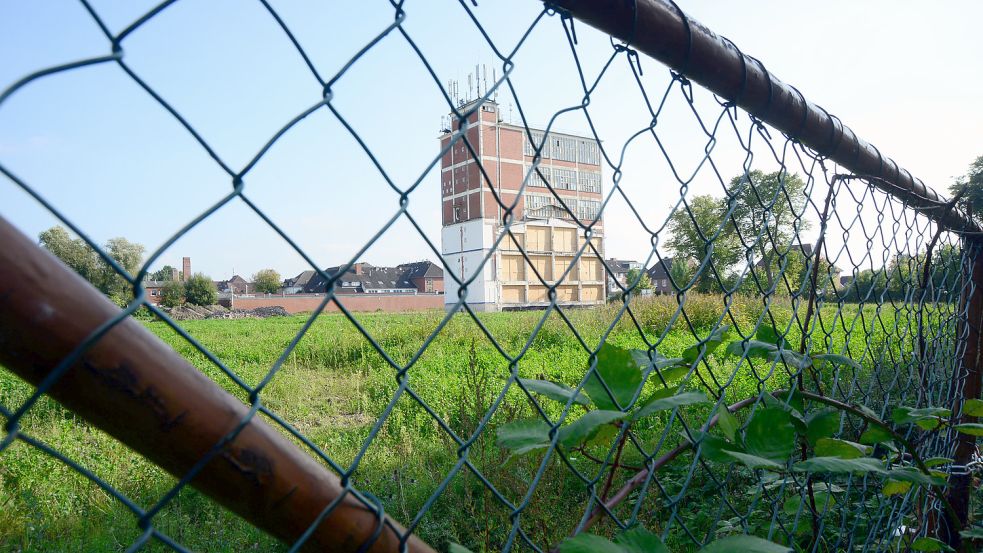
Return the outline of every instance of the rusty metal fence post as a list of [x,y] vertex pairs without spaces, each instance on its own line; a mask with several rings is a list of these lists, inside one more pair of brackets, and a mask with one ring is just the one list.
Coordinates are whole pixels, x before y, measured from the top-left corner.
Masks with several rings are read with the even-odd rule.
[[[960,366],[962,370],[953,373],[953,390],[956,395],[954,413],[960,413],[958,424],[976,423],[979,418],[962,412],[967,399],[980,399],[983,374],[981,355],[983,351],[983,245],[977,238],[966,239],[968,258],[964,272],[963,294],[968,294],[965,298],[965,319],[962,323],[960,341],[964,343]],[[954,466],[963,468],[960,473],[951,477],[949,483],[948,499],[955,509],[962,526],[966,527],[970,517],[970,500],[974,475],[967,469],[978,453],[976,436],[959,433],[954,456]],[[960,545],[959,529],[948,529],[949,546]]]
[[[430,548],[390,519],[368,508],[333,474],[256,415],[256,397],[252,409],[214,383],[129,315],[107,327],[121,312],[103,294],[0,217],[0,355],[0,364],[37,387],[56,371],[64,371],[47,391],[53,398],[179,478],[190,478],[189,483],[258,527],[292,544],[310,532],[303,547],[312,551],[432,552]],[[77,349],[96,333],[104,333],[90,348]]]

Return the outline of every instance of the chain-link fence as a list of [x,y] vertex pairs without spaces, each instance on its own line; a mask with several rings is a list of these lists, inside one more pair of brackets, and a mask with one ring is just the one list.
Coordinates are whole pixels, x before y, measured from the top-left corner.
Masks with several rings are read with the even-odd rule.
[[[965,398],[978,396],[978,265],[971,221],[828,115],[732,46],[713,52],[707,34],[672,3],[619,4],[608,11],[574,2],[546,6],[516,43],[500,44],[482,25],[477,2],[454,4],[497,57],[500,74],[469,103],[454,97],[404,24],[413,17],[413,3],[391,2],[391,21],[339,68],[319,67],[270,3],[260,1],[304,63],[321,95],[274,134],[241,168],[225,162],[203,134],[129,65],[125,43],[175,2],[165,2],[116,32],[83,0],[109,45],[105,55],[36,71],[3,90],[0,107],[40,78],[114,64],[184,128],[226,174],[234,189],[167,240],[132,274],[38,190],[2,164],[0,171],[92,247],[133,288],[133,300],[120,312],[97,306],[69,330],[23,316],[42,309],[37,297],[17,312],[6,298],[4,322],[25,332],[4,331],[2,363],[35,385],[32,390],[4,375],[0,407],[5,422],[0,461],[10,549],[44,550],[46,541],[85,527],[78,549],[88,549],[84,535],[109,518],[131,520],[132,533],[115,538],[123,548],[234,549],[245,527],[186,489],[191,484],[296,549],[313,546],[329,550],[424,550],[454,542],[478,550],[553,550],[567,536],[588,532],[609,537],[636,525],[656,532],[673,551],[689,551],[723,536],[748,533],[804,551],[901,551],[919,536],[952,540],[950,508],[963,525],[970,516],[967,484],[979,461],[973,442],[952,428],[896,424],[896,441],[863,438],[898,407],[948,409],[924,417],[959,420]],[[175,321],[146,295],[146,274],[176,241],[231,202],[246,205],[327,282],[319,308],[297,324],[257,331],[287,337],[249,366],[231,335],[208,338],[205,327]],[[303,119],[318,111],[330,112],[388,182],[398,209],[338,272],[328,273],[249,196],[250,171]],[[335,87],[383,39],[398,40],[413,52],[452,115],[438,152],[417,181],[401,185],[387,175],[374,150],[334,102]],[[502,96],[513,102],[528,151],[519,193],[505,194],[489,164],[477,162],[481,189],[496,210],[495,233],[478,264],[463,272],[408,206],[439,199],[419,196],[420,185],[455,148],[472,161],[484,159],[468,129],[483,108]],[[389,315],[351,312],[340,279],[374,243],[408,222],[442,266],[451,297],[445,313]],[[547,26],[559,26],[567,40],[554,54],[573,58],[578,101],[551,114],[533,113],[511,76],[519,65],[545,62],[521,55],[528,36]],[[888,492],[880,472],[792,470],[822,439],[895,467],[934,457],[946,488],[912,485]],[[596,141],[603,178],[596,212],[579,209],[555,168],[570,168],[548,152],[555,127],[573,120],[581,139]],[[473,300],[488,268],[501,278],[503,249],[520,259],[530,285],[544,289],[539,310],[483,314]],[[576,237],[569,254],[545,267],[522,226],[536,219],[528,199],[533,186]],[[763,429],[796,444],[779,468],[749,458],[755,433],[776,410],[795,416]],[[113,507],[90,495],[41,497],[22,464],[46,467],[74,489],[102,489]],[[49,393],[175,475],[172,480],[121,447],[101,451],[65,444],[106,443],[99,431],[50,402]],[[596,261],[609,299],[585,308],[563,291]],[[651,244],[637,271],[626,271],[604,253],[625,234]],[[42,279],[13,282],[29,254],[9,242],[4,291],[53,290]],[[608,60],[589,70],[579,56],[599,44],[578,18],[613,34]],[[615,71],[630,75],[631,89],[604,92]],[[196,367],[174,356],[135,326],[147,326]],[[122,476],[94,458],[105,455],[133,465]],[[606,131],[613,116],[633,127],[628,136]],[[107,405],[98,390],[110,390],[131,404]],[[668,70],[635,49],[665,52]],[[64,525],[28,521],[32,514],[67,519]],[[707,400],[653,405],[696,392]],[[49,309],[84,308],[59,295]],[[281,547],[260,534],[250,535],[258,548]],[[715,81],[705,60],[717,59],[724,75]],[[617,99],[619,109],[603,111],[604,94]],[[137,323],[133,317],[147,310],[158,322]],[[50,332],[49,340],[27,337],[30,330]],[[157,483],[149,490],[133,484],[142,478]],[[673,32],[655,33],[659,17]],[[720,449],[739,453],[722,463]],[[321,314],[331,304],[341,314]]]

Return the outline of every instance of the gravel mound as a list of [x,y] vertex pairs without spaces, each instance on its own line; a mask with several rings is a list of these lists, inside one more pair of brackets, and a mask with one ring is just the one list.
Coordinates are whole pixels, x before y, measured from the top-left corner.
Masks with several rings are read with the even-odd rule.
[[233,319],[281,317],[290,315],[282,306],[261,307],[251,310],[228,309],[220,305],[203,306],[185,305],[167,311],[171,318],[175,320]]

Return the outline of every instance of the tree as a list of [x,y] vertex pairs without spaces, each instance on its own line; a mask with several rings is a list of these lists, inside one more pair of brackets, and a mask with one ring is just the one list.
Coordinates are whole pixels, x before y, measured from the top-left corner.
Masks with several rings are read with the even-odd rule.
[[[39,234],[39,244],[47,249],[119,305],[124,306],[130,297],[130,284],[120,275],[93,249],[81,238],[72,239],[67,230],[60,226],[55,226]],[[104,252],[132,276],[139,272],[145,247],[121,237],[109,239],[103,247]]]
[[99,261],[94,251],[82,238],[72,239],[67,230],[60,226],[54,226],[39,234],[39,244],[46,249],[81,276],[95,285]]
[[270,294],[276,293],[280,290],[282,279],[278,272],[272,269],[263,269],[253,275],[252,279],[255,289],[259,292]]
[[184,284],[184,296],[187,302],[194,305],[204,306],[216,304],[218,297],[217,289],[212,279],[201,273],[195,273]]
[[630,287],[634,285],[634,290],[638,293],[643,290],[647,290],[652,288],[651,280],[648,274],[640,269],[629,269],[626,275],[626,286]]
[[688,284],[693,275],[693,269],[690,264],[680,259],[677,258],[673,260],[669,270],[669,275],[676,288],[679,289]]
[[171,265],[166,265],[159,270],[150,274],[150,279],[156,281],[161,281],[165,282],[173,280],[173,273],[174,269]]
[[701,265],[708,258],[710,262],[702,271],[696,285],[696,289],[701,292],[720,291],[718,280],[723,281],[740,256],[740,245],[724,223],[725,205],[722,201],[709,195],[700,195],[693,198],[688,204],[689,208],[675,211],[670,218],[669,227],[671,235],[667,241],[668,248],[673,251],[676,257],[698,260]]
[[[792,245],[795,235],[809,228],[809,222],[802,218],[806,202],[804,181],[797,175],[779,171],[766,174],[759,169],[733,178],[728,189],[727,207],[731,209],[730,230],[736,233],[735,241],[750,248],[755,261],[755,270],[761,272],[758,276],[762,288],[766,290],[783,288],[774,286],[784,272],[790,280],[800,276],[804,258],[802,250]],[[798,283],[792,283],[793,288],[797,288]]]
[[175,280],[170,280],[161,288],[161,297],[160,304],[166,307],[176,307],[182,305],[185,300],[185,288],[183,282]]
[[[145,249],[142,245],[131,242],[124,238],[119,237],[108,240],[103,249],[122,268],[131,275],[135,275],[140,269]],[[116,270],[106,263],[101,262],[101,284],[100,289],[114,300],[118,304],[124,305],[130,296],[130,285]]]
[[966,191],[960,203],[961,207],[970,210],[976,219],[983,222],[983,154],[974,160],[970,165],[966,174],[956,179],[955,181],[949,188],[950,193],[954,196],[958,193],[965,187]]

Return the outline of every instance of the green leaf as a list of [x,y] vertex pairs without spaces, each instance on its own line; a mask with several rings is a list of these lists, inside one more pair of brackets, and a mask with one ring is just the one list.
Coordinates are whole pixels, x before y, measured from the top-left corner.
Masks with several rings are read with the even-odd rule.
[[647,398],[636,405],[636,409],[641,409],[654,401],[672,396],[678,392],[680,385],[659,388]]
[[912,542],[911,549],[914,551],[930,552],[949,551],[954,551],[952,548],[943,542],[937,539],[928,537],[921,537],[916,539]]
[[620,546],[604,538],[590,534],[582,533],[571,538],[567,538],[562,541],[559,546],[560,553],[625,553],[625,550]]
[[448,553],[474,553],[469,549],[454,542],[450,542],[448,549]]
[[706,458],[716,462],[729,463],[733,462],[733,458],[726,453],[729,452],[745,452],[739,445],[729,442],[722,438],[707,433],[696,431],[692,431],[694,447],[699,446],[701,455]]
[[787,342],[772,325],[763,325],[759,326],[756,332],[756,340],[777,346],[787,344]]
[[[651,360],[646,351],[638,349],[632,349],[630,353],[640,369],[646,369],[650,366],[653,366],[664,374],[670,369],[687,369],[683,374],[688,371],[688,365],[682,357],[668,358],[662,355],[658,351],[653,351]],[[667,381],[670,378],[666,377]]]
[[806,422],[802,414],[804,406],[801,396],[797,394],[782,394],[777,397],[770,394],[766,394],[762,396],[763,402],[767,407],[784,411],[788,413],[792,418],[792,423],[798,433],[806,436],[807,430]]
[[930,476],[912,467],[905,467],[892,470],[887,472],[889,478],[897,481],[910,482],[914,484],[926,486],[941,486],[945,485],[945,479],[934,475]]
[[589,445],[598,445],[608,447],[611,445],[613,439],[618,435],[619,431],[618,427],[608,424],[610,425],[602,425],[592,437],[585,442]]
[[[690,372],[690,367],[687,363],[683,365],[673,366],[665,368],[657,368],[659,374],[661,374],[663,380],[667,383],[682,379],[684,377]],[[661,383],[658,379],[658,376],[651,376],[655,379]]]
[[514,455],[520,455],[538,449],[548,447],[551,442],[549,434],[550,426],[540,419],[525,419],[505,424],[497,429],[497,446],[511,450]]
[[979,526],[975,526],[960,532],[960,536],[967,539],[983,539],[983,527]]
[[615,543],[621,546],[626,553],[671,553],[665,545],[657,534],[649,531],[641,526],[637,526],[622,533],[615,538]]
[[806,355],[786,349],[781,349],[770,354],[769,358],[775,361],[782,360],[789,366],[798,369],[805,369],[812,366],[812,359]]
[[924,460],[925,465],[930,468],[947,464],[954,462],[954,460],[950,458],[944,457],[932,457]]
[[[597,356],[597,363],[595,368],[583,388],[598,409],[611,410],[625,409],[642,383],[642,374],[631,354],[628,350],[606,343],[601,348]],[[599,376],[611,391],[610,395],[598,377]],[[618,404],[612,400],[611,393]]]
[[709,401],[704,392],[692,391],[690,392],[685,392],[664,398],[654,400],[635,412],[632,418],[633,421],[649,416],[659,411],[672,409],[679,406],[701,403],[708,403]]
[[767,408],[756,411],[747,424],[744,441],[745,448],[748,453],[778,462],[784,462],[793,451],[795,444],[795,430],[791,421],[791,416],[788,412],[778,409]]
[[896,424],[901,425],[909,424],[913,423],[926,430],[934,430],[943,424],[943,417],[949,417],[951,413],[950,409],[940,408],[924,408],[918,409],[902,406],[892,410],[892,419]]
[[814,361],[824,361],[834,365],[843,365],[851,367],[858,370],[862,369],[862,366],[858,362],[847,356],[838,354],[817,354],[811,356]]
[[[821,513],[828,507],[831,508],[837,504],[837,502],[834,495],[828,491],[819,488],[816,484],[821,484],[817,482],[814,485],[814,491],[813,495],[817,511]],[[794,496],[785,501],[783,507],[783,511],[788,514],[795,514],[799,509],[800,504],[804,502],[808,505],[808,498],[807,493],[804,489],[801,496]],[[808,506],[803,506],[804,512],[808,512]]]
[[958,424],[953,427],[960,432],[968,435],[979,436],[983,436],[983,424],[977,423],[965,423],[961,424]]
[[815,445],[814,449],[816,457],[836,457],[844,459],[852,459],[859,458],[869,453],[870,447],[848,441],[831,438],[820,438]]
[[722,404],[717,408],[717,424],[727,438],[732,442],[736,440],[737,433],[740,428],[740,423],[736,417],[730,412],[726,405]]
[[727,354],[740,357],[745,355],[749,357],[766,359],[772,354],[778,351],[778,347],[774,344],[756,340],[751,340],[747,341],[736,341],[730,342],[725,350]]
[[714,351],[723,341],[724,335],[729,329],[729,325],[722,325],[715,328],[708,337],[702,344],[697,344],[688,348],[683,352],[682,356],[685,362],[691,364],[699,358],[702,349],[705,348],[705,354],[708,355]]
[[602,426],[624,418],[626,414],[619,411],[593,410],[582,416],[569,425],[560,428],[558,441],[567,448],[572,448],[596,436]]
[[859,441],[861,444],[872,445],[880,443],[892,442],[893,438],[892,434],[884,428],[873,424],[860,436]]
[[574,402],[586,406],[590,405],[590,399],[582,393],[576,392],[571,388],[555,383],[543,380],[527,379],[519,379],[520,383],[531,392],[537,393],[564,404],[566,404],[570,398],[574,398]]
[[699,550],[698,553],[789,553],[793,549],[754,536],[740,535],[735,535],[716,540],[708,544]]
[[793,464],[793,470],[800,472],[831,473],[866,473],[870,472],[879,473],[884,473],[885,471],[880,460],[872,458],[843,459],[838,457],[813,457]]
[[885,483],[882,489],[882,494],[886,497],[903,494],[908,492],[912,486],[912,482],[906,482],[888,479]]
[[983,400],[977,399],[967,399],[962,408],[962,413],[965,415],[980,417],[983,416]]
[[833,409],[823,409],[825,410],[816,411],[809,413],[806,417],[807,434],[806,434],[808,442],[814,446],[820,438],[828,438],[834,436],[839,429],[839,424],[840,412]]
[[785,465],[772,460],[738,451],[728,451],[724,450],[723,454],[739,461],[752,469],[758,469],[781,470],[785,468]]

